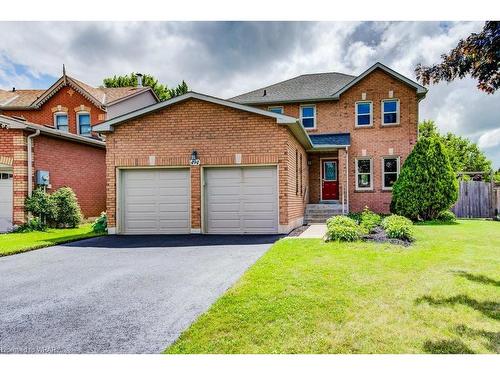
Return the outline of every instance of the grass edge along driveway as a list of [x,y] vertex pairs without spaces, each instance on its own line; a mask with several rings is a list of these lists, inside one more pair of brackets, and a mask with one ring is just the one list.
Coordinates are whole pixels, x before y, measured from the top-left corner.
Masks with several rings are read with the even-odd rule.
[[36,231],[24,233],[12,233],[0,234],[0,257],[24,252],[64,243],[70,242],[82,239],[104,235],[104,233],[96,233],[92,231],[91,224],[82,224],[78,228],[60,229],[55,229],[51,228],[44,232],[40,231]]
[[363,243],[327,243],[314,239],[284,239],[279,241],[245,273],[243,277],[167,349],[165,353],[500,353],[500,222],[471,220],[452,225],[416,225],[417,243],[407,248],[389,244]]

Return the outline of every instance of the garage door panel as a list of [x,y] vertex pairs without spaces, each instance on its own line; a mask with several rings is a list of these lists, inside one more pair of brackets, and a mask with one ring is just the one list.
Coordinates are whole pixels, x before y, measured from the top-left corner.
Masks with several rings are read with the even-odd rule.
[[149,213],[154,214],[156,211],[156,205],[152,203],[143,203],[133,204],[129,203],[126,208],[126,212],[132,214],[134,213],[139,214],[147,214]]
[[210,211],[215,213],[220,212],[239,212],[240,208],[240,202],[220,202],[222,203],[216,202],[218,203],[209,203],[209,207]]
[[163,203],[159,204],[159,213],[161,214],[165,212],[180,213],[186,213],[186,216],[187,215],[189,208],[187,204],[179,203]]
[[273,200],[269,202],[245,203],[243,203],[243,209],[245,213],[260,212],[271,213],[276,211]]
[[140,233],[145,234],[168,233],[190,233],[190,212],[189,169],[149,169],[147,170],[123,170],[123,184],[122,188],[123,204],[123,223],[125,233]]
[[0,178],[0,232],[9,231],[12,227],[13,205],[13,184],[12,171],[6,171],[2,170]]
[[207,229],[209,233],[277,233],[278,229],[277,190],[277,178],[276,167],[231,167],[227,168],[208,168],[205,175],[207,186],[205,198],[206,202],[206,209]]

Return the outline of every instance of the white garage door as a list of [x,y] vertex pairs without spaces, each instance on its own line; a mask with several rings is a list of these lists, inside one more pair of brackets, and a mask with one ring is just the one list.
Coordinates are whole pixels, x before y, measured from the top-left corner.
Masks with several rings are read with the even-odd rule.
[[267,233],[278,233],[277,171],[275,167],[232,167],[230,168],[207,168],[205,173],[206,227],[208,233],[219,233],[223,234],[240,233],[262,234]]
[[12,172],[8,171],[0,171],[0,232],[4,232],[10,230],[12,227],[13,201],[13,183]]
[[121,232],[127,234],[177,234],[190,233],[190,193],[189,170],[185,169],[145,169],[141,170],[122,170],[122,221]]

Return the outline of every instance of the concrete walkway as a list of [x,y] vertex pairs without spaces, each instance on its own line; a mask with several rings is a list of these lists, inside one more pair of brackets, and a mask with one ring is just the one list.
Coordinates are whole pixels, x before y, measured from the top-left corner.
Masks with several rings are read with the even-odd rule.
[[305,231],[298,236],[300,238],[323,238],[326,233],[327,229],[327,228],[326,224],[311,224]]

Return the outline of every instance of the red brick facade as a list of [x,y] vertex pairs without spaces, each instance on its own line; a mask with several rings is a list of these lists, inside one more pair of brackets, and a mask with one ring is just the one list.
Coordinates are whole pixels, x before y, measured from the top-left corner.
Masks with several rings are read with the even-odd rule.
[[[105,149],[99,147],[78,143],[64,139],[51,137],[44,135],[40,135],[33,138],[33,187],[36,187],[35,174],[37,170],[49,170],[51,187],[47,192],[52,192],[63,186],[69,186],[75,191],[83,213],[85,217],[95,217],[105,210]],[[5,167],[11,167],[13,172],[13,215],[12,220],[13,224],[23,224],[27,218],[24,205],[28,190],[27,136],[34,133],[28,131],[16,129],[0,129],[0,164]]]
[[[190,99],[114,127],[114,131],[108,134],[106,143],[107,187],[107,210],[109,227],[116,227],[117,192],[116,179],[119,168],[128,167],[152,167],[149,163],[149,156],[155,156],[155,167],[186,167],[191,169],[191,226],[193,231],[202,230],[201,175],[204,166],[223,165],[237,165],[235,154],[241,154],[241,165],[274,165],[278,166],[279,190],[279,224],[282,232],[301,224],[306,200],[303,192],[296,189],[296,181],[302,189],[308,185],[307,156],[303,147],[298,143],[285,125],[278,125],[275,119],[195,99]],[[193,150],[197,151],[202,166],[189,166],[189,158]],[[295,160],[296,152],[299,160],[302,159],[302,168],[298,166],[297,171],[302,174],[296,177]]]
[[50,171],[50,176],[51,188],[46,191],[52,192],[63,186],[69,186],[75,191],[82,211],[85,217],[95,217],[105,210],[106,191],[105,188],[105,149],[79,143],[54,138],[41,135],[34,139],[34,170],[46,170]]
[[[401,166],[416,142],[418,127],[418,98],[415,89],[398,80],[378,68],[341,95],[339,101],[325,101],[314,103],[302,103],[316,105],[316,128],[308,130],[310,134],[333,133],[351,133],[351,145],[348,152],[349,188],[349,211],[360,211],[366,206],[377,212],[389,212],[391,197],[391,191],[382,189],[382,158],[386,156],[399,156]],[[320,168],[319,159],[325,157],[335,157],[335,153],[330,154],[310,152],[308,156],[310,167],[309,203],[320,203]],[[356,175],[356,159],[360,157],[367,157],[372,159],[373,167],[373,188],[369,191],[358,192],[355,185]],[[390,126],[381,125],[381,100],[390,98],[390,90],[394,99],[399,99],[400,107],[400,120],[398,125]],[[355,127],[355,102],[364,100],[373,102],[373,123],[371,127]],[[283,104],[284,114],[299,118],[301,102],[291,104]],[[339,180],[343,186],[346,182],[346,157],[339,157]],[[268,106],[259,105],[263,109],[267,110]],[[339,150],[339,154],[345,154],[345,150]],[[342,187],[339,193],[342,197]]]

